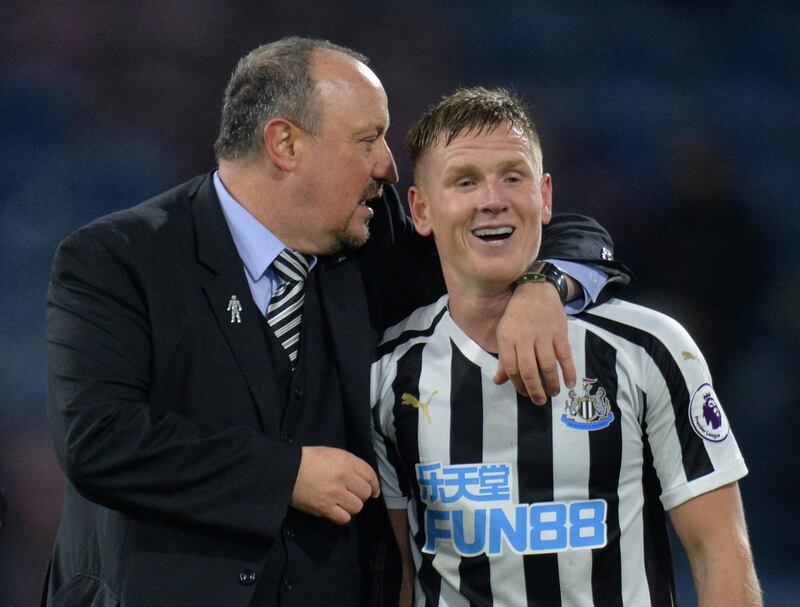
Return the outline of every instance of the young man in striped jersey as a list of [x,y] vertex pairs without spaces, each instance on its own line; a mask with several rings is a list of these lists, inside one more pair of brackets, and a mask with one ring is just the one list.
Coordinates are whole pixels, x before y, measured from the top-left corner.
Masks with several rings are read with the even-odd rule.
[[407,137],[416,183],[408,193],[416,230],[435,239],[449,294],[387,331],[371,376],[375,435],[383,492],[405,560],[402,604],[413,604],[417,606],[522,605],[673,606],[675,594],[665,516],[666,510],[690,558],[699,605],[761,605],[737,482],[747,471],[723,411],[716,398],[704,358],[688,334],[675,321],[657,312],[615,299],[570,319],[568,333],[581,387],[559,393],[543,407],[534,407],[509,386],[496,386],[491,379],[497,365],[495,328],[512,293],[509,287],[538,253],[542,225],[551,220],[552,180],[544,171],[537,132],[518,101],[502,90],[459,90],[426,113]]

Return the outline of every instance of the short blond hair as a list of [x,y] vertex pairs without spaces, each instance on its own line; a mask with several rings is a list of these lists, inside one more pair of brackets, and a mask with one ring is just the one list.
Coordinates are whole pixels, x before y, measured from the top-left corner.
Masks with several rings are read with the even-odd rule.
[[440,141],[447,145],[460,134],[490,132],[505,122],[511,129],[520,130],[528,139],[535,166],[540,175],[543,170],[543,161],[540,140],[536,127],[530,118],[523,102],[514,94],[504,88],[488,89],[483,87],[459,88],[453,94],[443,97],[441,101],[427,110],[408,133],[405,143],[415,177],[421,160],[425,153]]

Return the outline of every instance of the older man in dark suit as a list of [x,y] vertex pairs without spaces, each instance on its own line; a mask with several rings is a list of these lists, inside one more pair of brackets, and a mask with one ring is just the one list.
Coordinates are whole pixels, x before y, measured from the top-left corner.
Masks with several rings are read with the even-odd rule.
[[[48,298],[49,414],[56,452],[67,479],[63,516],[45,591],[46,605],[124,605],[132,607],[178,605],[359,605],[378,601],[381,593],[375,570],[380,565],[387,522],[379,494],[369,430],[368,370],[381,329],[444,290],[438,273],[425,280],[416,274],[437,266],[413,236],[413,229],[390,184],[396,181],[395,165],[384,136],[390,123],[385,92],[361,55],[326,42],[292,38],[261,47],[240,61],[228,87],[217,151],[219,170],[188,182],[134,208],[99,219],[65,239],[56,255]],[[611,242],[594,222],[568,218],[549,232],[550,256],[599,259]],[[558,301],[551,286],[536,286],[540,298]],[[586,227],[580,238],[571,237],[577,225]]]

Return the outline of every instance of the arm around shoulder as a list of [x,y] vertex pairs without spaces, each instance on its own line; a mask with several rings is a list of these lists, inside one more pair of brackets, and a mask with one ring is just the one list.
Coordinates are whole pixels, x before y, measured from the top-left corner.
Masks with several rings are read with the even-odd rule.
[[624,263],[614,260],[614,244],[610,235],[600,223],[589,217],[572,213],[554,214],[549,224],[543,226],[542,243],[538,257],[540,259],[556,259],[589,265],[607,274],[608,279],[603,290],[604,294],[631,282],[633,275]]
[[[520,393],[529,395],[535,404],[545,404],[548,394],[557,394],[560,389],[558,367],[562,369],[565,384],[571,388],[576,382],[576,373],[567,338],[566,317],[559,294],[550,284],[522,284],[516,290],[498,327],[499,368],[494,380],[500,384],[509,378]],[[598,267],[608,277],[602,288],[604,298],[609,293],[608,284],[623,285],[630,282],[630,273],[624,265],[613,260],[613,242],[605,229],[591,218],[573,214],[553,215],[553,219],[544,228],[538,259],[555,259]],[[573,295],[579,290],[574,284],[571,289]]]

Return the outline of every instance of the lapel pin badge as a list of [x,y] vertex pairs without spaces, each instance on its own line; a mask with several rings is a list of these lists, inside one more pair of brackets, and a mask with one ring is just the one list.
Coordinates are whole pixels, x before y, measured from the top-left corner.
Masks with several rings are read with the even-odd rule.
[[238,299],[236,295],[232,295],[229,301],[227,308],[231,315],[230,323],[241,323],[241,316],[240,314],[242,307],[241,303]]

